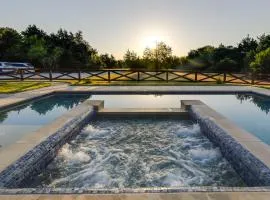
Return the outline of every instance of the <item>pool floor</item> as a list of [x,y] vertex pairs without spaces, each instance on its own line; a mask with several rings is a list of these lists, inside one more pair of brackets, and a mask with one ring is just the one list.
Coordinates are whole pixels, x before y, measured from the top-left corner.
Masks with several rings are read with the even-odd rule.
[[40,175],[28,181],[30,184],[25,187],[32,187],[45,188],[49,187],[58,188],[129,188],[152,187],[206,186],[245,186],[243,182],[230,165],[222,156],[218,148],[213,145],[205,136],[201,134],[199,125],[190,120],[176,119],[146,118],[142,119],[136,118],[131,119],[119,118],[110,119],[99,117],[95,120],[90,122],[74,140],[63,146],[57,156]]

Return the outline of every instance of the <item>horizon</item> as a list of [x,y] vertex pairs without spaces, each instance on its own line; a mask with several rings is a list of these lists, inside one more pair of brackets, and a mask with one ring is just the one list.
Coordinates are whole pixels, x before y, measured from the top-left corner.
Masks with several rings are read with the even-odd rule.
[[[34,24],[48,33],[56,32],[60,28],[74,32],[81,30],[86,41],[100,53],[107,53],[112,54],[118,59],[122,59],[124,54],[128,49],[133,50],[141,56],[143,51],[147,46],[151,46],[157,41],[162,41],[172,47],[174,55],[181,56],[185,56],[191,50],[207,45],[217,46],[221,43],[225,45],[236,45],[248,34],[254,38],[265,33],[269,33],[269,27],[266,25],[270,16],[268,9],[270,6],[270,1],[264,0],[260,0],[256,2],[251,0],[239,0],[235,2],[231,0],[224,2],[217,2],[213,0],[204,0],[204,2],[195,2],[171,0],[167,1],[163,0],[149,0],[147,1],[139,0],[135,2],[120,0],[109,1],[103,0],[98,1],[94,0],[90,1],[80,0],[75,2],[71,1],[60,1],[56,2],[49,0],[45,2],[30,0],[22,4],[17,0],[11,1],[1,1],[2,5],[6,8],[0,13],[1,21],[0,27],[10,27],[20,31],[24,30],[28,25]],[[13,10],[13,17],[5,17],[10,15],[10,10]],[[31,10],[31,12],[22,12],[22,10]]]

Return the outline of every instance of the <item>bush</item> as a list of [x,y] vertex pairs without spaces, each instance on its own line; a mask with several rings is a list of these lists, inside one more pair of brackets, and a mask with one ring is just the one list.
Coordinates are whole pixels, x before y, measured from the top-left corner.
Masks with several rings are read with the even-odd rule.
[[225,58],[218,62],[214,68],[216,69],[216,71],[222,72],[226,72],[239,71],[239,67],[237,62],[229,58]]
[[270,71],[270,48],[267,49],[256,54],[255,59],[252,63],[251,61],[250,68],[253,70],[251,71],[262,73],[269,73]]
[[223,82],[219,77],[216,81],[216,84],[223,84]]

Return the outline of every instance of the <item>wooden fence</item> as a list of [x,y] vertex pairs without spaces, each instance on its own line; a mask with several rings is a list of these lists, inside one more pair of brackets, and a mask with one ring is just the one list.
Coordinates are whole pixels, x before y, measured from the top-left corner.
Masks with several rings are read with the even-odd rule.
[[86,70],[73,69],[49,70],[44,69],[40,70],[36,70],[26,69],[20,70],[16,69],[12,70],[9,68],[7,69],[3,69],[0,72],[0,80],[46,80],[50,81],[59,80],[78,80],[76,81],[88,80],[108,82],[119,81],[158,81],[171,82],[175,81],[180,82],[220,82],[227,83],[250,84],[257,84],[270,85],[270,74],[262,74],[240,73],[223,73],[217,72],[217,73],[189,71],[169,70],[152,71],[146,70],[118,69],[108,69]]

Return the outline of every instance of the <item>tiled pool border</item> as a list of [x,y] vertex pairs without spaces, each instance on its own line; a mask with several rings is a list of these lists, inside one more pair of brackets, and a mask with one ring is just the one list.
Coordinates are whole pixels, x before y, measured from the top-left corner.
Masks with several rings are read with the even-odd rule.
[[0,189],[0,195],[6,195],[27,194],[120,194],[124,193],[128,194],[137,193],[169,193],[192,192],[270,192],[270,187],[220,187],[202,186],[197,187],[163,187],[141,188],[122,188],[104,189],[70,188],[33,188],[11,189]]

